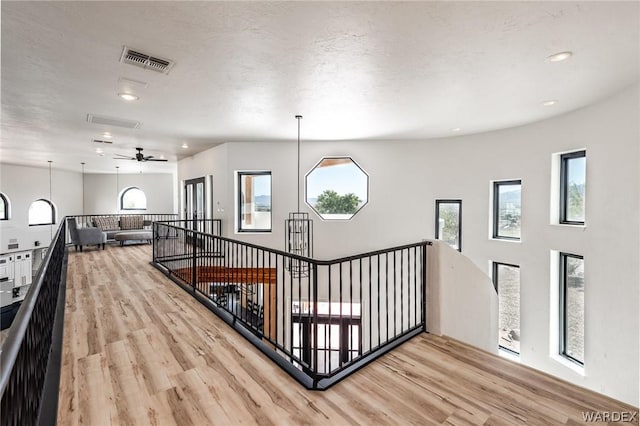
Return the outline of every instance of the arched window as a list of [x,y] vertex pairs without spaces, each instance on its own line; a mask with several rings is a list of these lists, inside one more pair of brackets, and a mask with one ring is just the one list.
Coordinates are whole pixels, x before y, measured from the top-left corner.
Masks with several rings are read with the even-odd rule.
[[120,210],[147,210],[147,201],[145,193],[140,189],[136,187],[128,187],[123,190],[120,197]]
[[8,220],[10,217],[10,204],[8,199],[5,194],[1,193],[0,194],[0,220]]
[[29,226],[44,225],[56,224],[56,212],[55,207],[51,201],[44,199],[38,199],[30,205],[28,214],[29,218]]

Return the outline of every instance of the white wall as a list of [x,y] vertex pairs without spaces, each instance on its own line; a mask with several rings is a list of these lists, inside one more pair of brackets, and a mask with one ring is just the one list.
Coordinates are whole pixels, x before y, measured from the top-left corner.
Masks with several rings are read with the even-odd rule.
[[[229,226],[229,218],[233,219],[233,206],[232,202],[227,202],[229,196],[233,197],[233,176],[228,172],[227,163],[228,144],[220,145],[194,156],[183,159],[178,164],[178,192],[180,195],[178,199],[180,213],[182,216],[184,207],[183,204],[184,198],[183,194],[184,182],[186,180],[203,177],[210,175],[213,177],[213,208],[207,218],[224,219],[223,232],[227,233],[233,229]],[[212,204],[210,199],[207,203]]]
[[[424,141],[336,142],[302,142],[302,170],[304,174],[323,156],[350,155],[370,176],[369,204],[350,221],[323,222],[304,204],[301,210],[310,212],[314,219],[315,258],[327,259],[434,237],[435,198],[459,198],[463,200],[463,253],[489,276],[491,260],[521,265],[521,362],[569,381],[638,406],[639,324],[639,246],[638,141],[639,91],[637,85],[601,103],[552,119],[524,126],[488,133]],[[296,206],[296,147],[293,134],[291,143],[230,143],[180,162],[178,169],[179,180],[214,173],[214,203],[220,202],[226,210],[215,216],[222,218],[226,235],[233,235],[234,195],[233,171],[238,170],[272,170],[273,230],[272,234],[238,235],[233,237],[280,249],[284,248],[284,219]],[[550,253],[553,249],[583,255],[585,260],[586,347],[584,376],[551,356],[557,349],[550,338],[557,307],[552,303]],[[584,229],[550,224],[552,153],[583,148],[587,150],[587,225]],[[489,238],[490,206],[490,180],[522,178],[522,242],[493,241]],[[443,299],[442,312],[451,309]],[[496,327],[493,322],[477,327]]]
[[80,173],[57,170],[52,167],[52,195],[51,200],[57,208],[57,223],[52,226],[45,225],[33,226],[28,226],[28,211],[32,202],[40,198],[49,199],[49,167],[41,168],[28,167],[6,164],[0,164],[0,191],[8,196],[11,204],[11,219],[7,221],[0,221],[0,252],[17,251],[8,249],[9,240],[18,239],[19,250],[27,250],[35,248],[35,241],[40,241],[40,247],[47,247],[56,231],[62,218],[67,215],[82,212],[82,182]]
[[428,308],[427,313],[428,329],[430,333],[448,336],[482,349],[488,352],[497,353],[498,329],[498,298],[493,285],[491,279],[468,258],[442,241],[434,241],[428,252]]
[[[9,240],[18,239],[19,250],[28,250],[35,247],[35,241],[40,241],[40,247],[48,246],[62,219],[65,215],[83,214],[83,178],[81,173],[52,169],[52,200],[57,209],[57,223],[53,226],[28,226],[28,208],[34,200],[42,198],[49,199],[49,167],[37,168],[6,164],[0,164],[0,191],[9,198],[11,205],[11,219],[7,221],[0,221],[0,252],[17,251],[8,249]],[[175,192],[175,174],[121,174],[118,179],[120,189],[130,186],[136,186],[145,191],[148,204],[146,213],[176,213],[177,198]],[[84,214],[100,214],[117,212],[116,174],[85,174],[84,179]]]
[[84,174],[85,214],[101,214],[118,213],[119,194],[125,188],[134,186],[140,188],[145,194],[147,198],[147,213],[172,213],[176,211],[174,207],[175,196],[174,187],[174,174],[159,174],[146,173],[142,174],[119,174],[116,180],[116,174]]

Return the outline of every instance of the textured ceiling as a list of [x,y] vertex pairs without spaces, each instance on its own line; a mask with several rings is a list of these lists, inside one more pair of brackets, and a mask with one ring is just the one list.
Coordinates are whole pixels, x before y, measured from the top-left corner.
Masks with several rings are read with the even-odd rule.
[[[89,172],[113,171],[116,163],[125,171],[139,171],[139,163],[112,160],[113,153],[133,154],[136,146],[144,147],[146,154],[176,159],[228,141],[296,140],[296,114],[303,114],[302,140],[380,140],[423,139],[487,131],[536,121],[588,105],[638,81],[640,46],[640,3],[632,2],[246,2],[2,2],[2,118],[0,156],[2,162],[46,166],[46,160],[53,159],[55,167],[78,170],[83,160]],[[167,76],[118,62],[124,45],[177,62]],[[135,131],[86,123],[88,113],[141,121],[143,126]],[[149,87],[133,89],[140,99],[130,104],[115,96],[125,88],[117,81],[122,77],[144,81]],[[102,131],[112,131],[115,144],[98,157],[92,138],[102,138]],[[558,63],[545,62],[546,56],[566,49],[576,52],[571,59]],[[144,163],[144,172],[174,170],[174,163]],[[540,106],[547,98],[560,100],[553,108]],[[186,150],[179,147],[184,141],[191,147]]]

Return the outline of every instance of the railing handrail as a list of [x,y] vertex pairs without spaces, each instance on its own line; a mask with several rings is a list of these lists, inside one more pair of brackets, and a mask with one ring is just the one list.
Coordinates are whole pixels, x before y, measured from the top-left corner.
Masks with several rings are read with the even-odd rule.
[[147,215],[154,216],[152,215],[159,216],[178,216],[178,213],[110,213],[108,214],[70,214],[64,217],[66,218],[77,217],[85,217],[108,216],[131,215]]
[[[193,219],[182,219],[184,220],[164,221],[155,221],[154,223],[160,224],[174,228],[184,230],[192,233],[215,238],[228,242],[244,245],[253,248],[266,251],[274,254],[283,256],[320,266],[325,266],[352,261],[358,259],[410,248],[427,246],[433,244],[430,240],[425,240],[420,242],[410,243],[398,246],[361,253],[345,257],[328,260],[318,259],[299,255],[280,250],[226,237],[210,234],[188,228],[169,224],[172,222],[178,222],[193,221]],[[220,221],[220,219],[195,219],[198,221]]]
[[54,252],[53,248],[61,236],[62,229],[66,221],[66,217],[61,221],[55,236],[51,242],[45,258],[38,270],[35,281],[29,289],[11,326],[7,337],[0,348],[1,355],[0,360],[0,397],[4,394],[19,352],[22,342],[24,338],[39,295],[42,288],[46,270],[48,269],[52,256]]
[[[325,389],[400,344],[426,330],[426,299],[427,291],[426,254],[433,241],[425,240],[328,260],[322,260],[219,235],[219,228],[206,229],[217,219],[157,221],[153,224],[153,265],[215,313],[308,389]],[[340,334],[333,339],[331,328],[323,332],[324,346],[319,344],[321,327],[338,324]],[[294,321],[297,325],[298,341],[294,343]],[[261,291],[249,289],[256,284],[262,284]],[[328,347],[334,352],[328,359]],[[360,306],[354,314],[353,304]],[[260,306],[256,315],[254,306]]]

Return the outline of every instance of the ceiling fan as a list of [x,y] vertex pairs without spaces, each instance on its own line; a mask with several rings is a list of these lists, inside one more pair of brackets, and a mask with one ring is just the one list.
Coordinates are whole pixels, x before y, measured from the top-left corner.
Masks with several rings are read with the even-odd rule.
[[134,157],[132,157],[120,154],[114,154],[118,157],[114,157],[114,159],[127,160],[135,160],[139,162],[153,161],[164,162],[169,161],[165,159],[156,159],[152,156],[145,156],[142,154],[143,148],[139,147],[135,149],[139,152],[137,152]]

